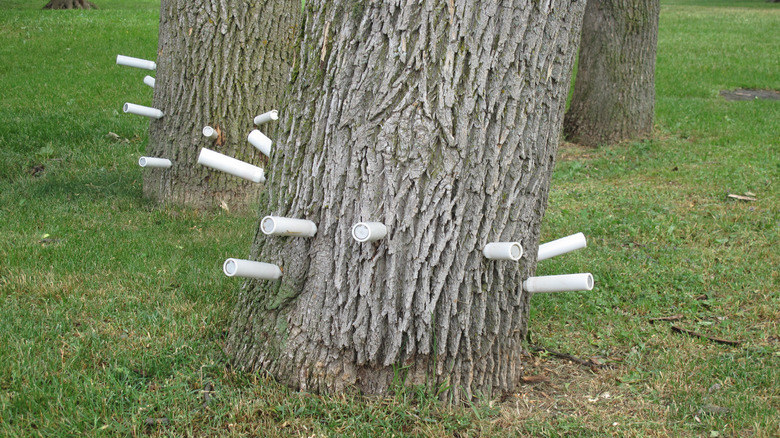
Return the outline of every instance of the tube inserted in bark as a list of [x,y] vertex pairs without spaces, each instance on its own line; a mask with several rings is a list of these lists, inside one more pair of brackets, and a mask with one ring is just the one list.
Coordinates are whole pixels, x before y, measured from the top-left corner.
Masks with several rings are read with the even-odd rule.
[[169,160],[164,158],[148,157],[143,156],[139,158],[138,163],[140,167],[159,168],[169,168],[172,166],[172,162]]
[[258,130],[254,130],[249,133],[248,140],[250,144],[251,144],[262,153],[266,155],[266,156],[270,156],[272,140],[266,136]]
[[145,84],[153,88],[155,87],[155,85],[156,81],[154,77],[148,75],[146,76],[145,76],[143,80],[144,84]]
[[164,116],[164,112],[158,109],[130,103],[125,103],[123,106],[123,111],[126,113],[134,114],[156,119],[160,119]]
[[582,232],[568,236],[540,245],[538,250],[537,261],[539,261],[547,259],[579,249],[586,247],[586,238]]
[[483,254],[486,258],[496,260],[508,260],[517,261],[523,256],[523,250],[521,244],[518,242],[493,242],[487,244],[483,250]]
[[117,65],[129,66],[149,70],[156,70],[156,63],[153,61],[137,58],[121,55],[117,55],[116,61]]
[[210,126],[205,126],[202,131],[203,135],[208,138],[212,140],[216,140],[219,136],[219,134],[216,129],[215,129]]
[[317,231],[317,227],[315,223],[309,220],[289,218],[273,216],[265,216],[261,222],[261,229],[263,233],[267,235],[286,236],[313,237]]
[[227,258],[223,265],[223,271],[227,277],[239,277],[261,279],[274,280],[278,279],[282,276],[282,272],[278,265],[268,263],[253,261],[243,259]]
[[593,289],[594,285],[594,280],[592,274],[588,273],[580,273],[576,274],[556,275],[549,276],[530,277],[523,282],[523,287],[527,292],[532,293],[561,292],[578,291],[589,291]]
[[253,181],[258,183],[265,182],[264,172],[262,168],[250,164],[216,152],[206,148],[203,148],[200,153],[197,162],[202,165],[236,176]]
[[353,225],[351,232],[353,238],[359,242],[366,242],[375,241],[384,238],[387,233],[387,228],[383,223],[377,222],[361,222]]
[[254,118],[254,124],[258,126],[268,122],[278,120],[278,110],[272,110],[265,113],[259,115]]

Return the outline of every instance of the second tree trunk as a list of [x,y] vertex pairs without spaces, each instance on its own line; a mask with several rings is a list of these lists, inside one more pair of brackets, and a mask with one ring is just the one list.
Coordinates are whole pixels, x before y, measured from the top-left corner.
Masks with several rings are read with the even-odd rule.
[[565,118],[564,130],[568,141],[590,146],[618,142],[624,140],[645,137],[652,134],[655,96],[654,81],[659,7],[658,0],[627,1],[623,0],[588,0],[583,22],[577,74],[571,104]]

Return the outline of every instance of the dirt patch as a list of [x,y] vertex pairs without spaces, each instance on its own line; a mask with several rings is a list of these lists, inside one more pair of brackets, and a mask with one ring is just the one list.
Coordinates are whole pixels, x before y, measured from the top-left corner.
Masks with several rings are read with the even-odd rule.
[[725,100],[732,101],[747,101],[759,99],[768,100],[780,100],[780,91],[770,90],[744,89],[739,88],[734,90],[721,90],[720,94]]

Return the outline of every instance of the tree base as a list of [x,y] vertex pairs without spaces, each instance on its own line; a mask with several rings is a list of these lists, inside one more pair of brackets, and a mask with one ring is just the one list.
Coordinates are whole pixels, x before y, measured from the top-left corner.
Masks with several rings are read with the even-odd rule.
[[96,5],[89,1],[85,0],[52,0],[43,7],[43,9],[99,9]]

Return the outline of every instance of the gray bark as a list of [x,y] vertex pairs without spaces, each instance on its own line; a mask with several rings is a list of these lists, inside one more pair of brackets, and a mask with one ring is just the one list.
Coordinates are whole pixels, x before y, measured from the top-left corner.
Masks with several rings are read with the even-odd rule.
[[[278,142],[269,167],[268,199],[260,213],[310,219],[319,225],[315,238],[269,237],[257,232],[252,258],[281,265],[284,273],[281,282],[249,281],[240,292],[226,348],[236,365],[249,371],[262,370],[297,389],[331,392],[352,389],[374,394],[386,392],[396,377],[410,384],[426,384],[455,401],[511,390],[520,376],[522,342],[526,333],[529,299],[520,282],[533,272],[541,218],[544,212],[584,4],[580,1],[423,1],[354,3],[345,1],[307,0],[300,55]],[[528,254],[519,262],[485,260],[480,250],[490,241],[521,241]],[[383,221],[390,230],[384,241],[359,245],[349,234],[354,222]]]
[[97,6],[93,3],[87,0],[50,0],[42,9],[97,9]]
[[[194,2],[183,0],[163,0],[161,6],[157,72],[153,106],[164,111],[166,116],[150,123],[150,140],[146,155],[170,158],[174,166],[168,170],[144,169],[144,194],[161,202],[207,207],[227,203],[231,208],[244,206],[257,196],[263,186],[195,164],[201,147],[207,147],[223,154],[263,167],[266,161],[247,141],[248,134],[253,128],[253,117],[278,105],[288,82],[301,13],[300,0],[277,0],[266,2],[249,2],[238,0]],[[215,143],[202,136],[202,128],[207,125],[219,128],[222,137]],[[273,135],[274,123],[261,127],[267,135]]]
[[588,0],[582,27],[582,34],[575,86],[570,107],[565,118],[564,131],[568,140],[585,145],[594,146],[650,136],[653,129],[655,91],[654,82],[659,13],[660,9],[659,0],[629,1],[625,0]]

